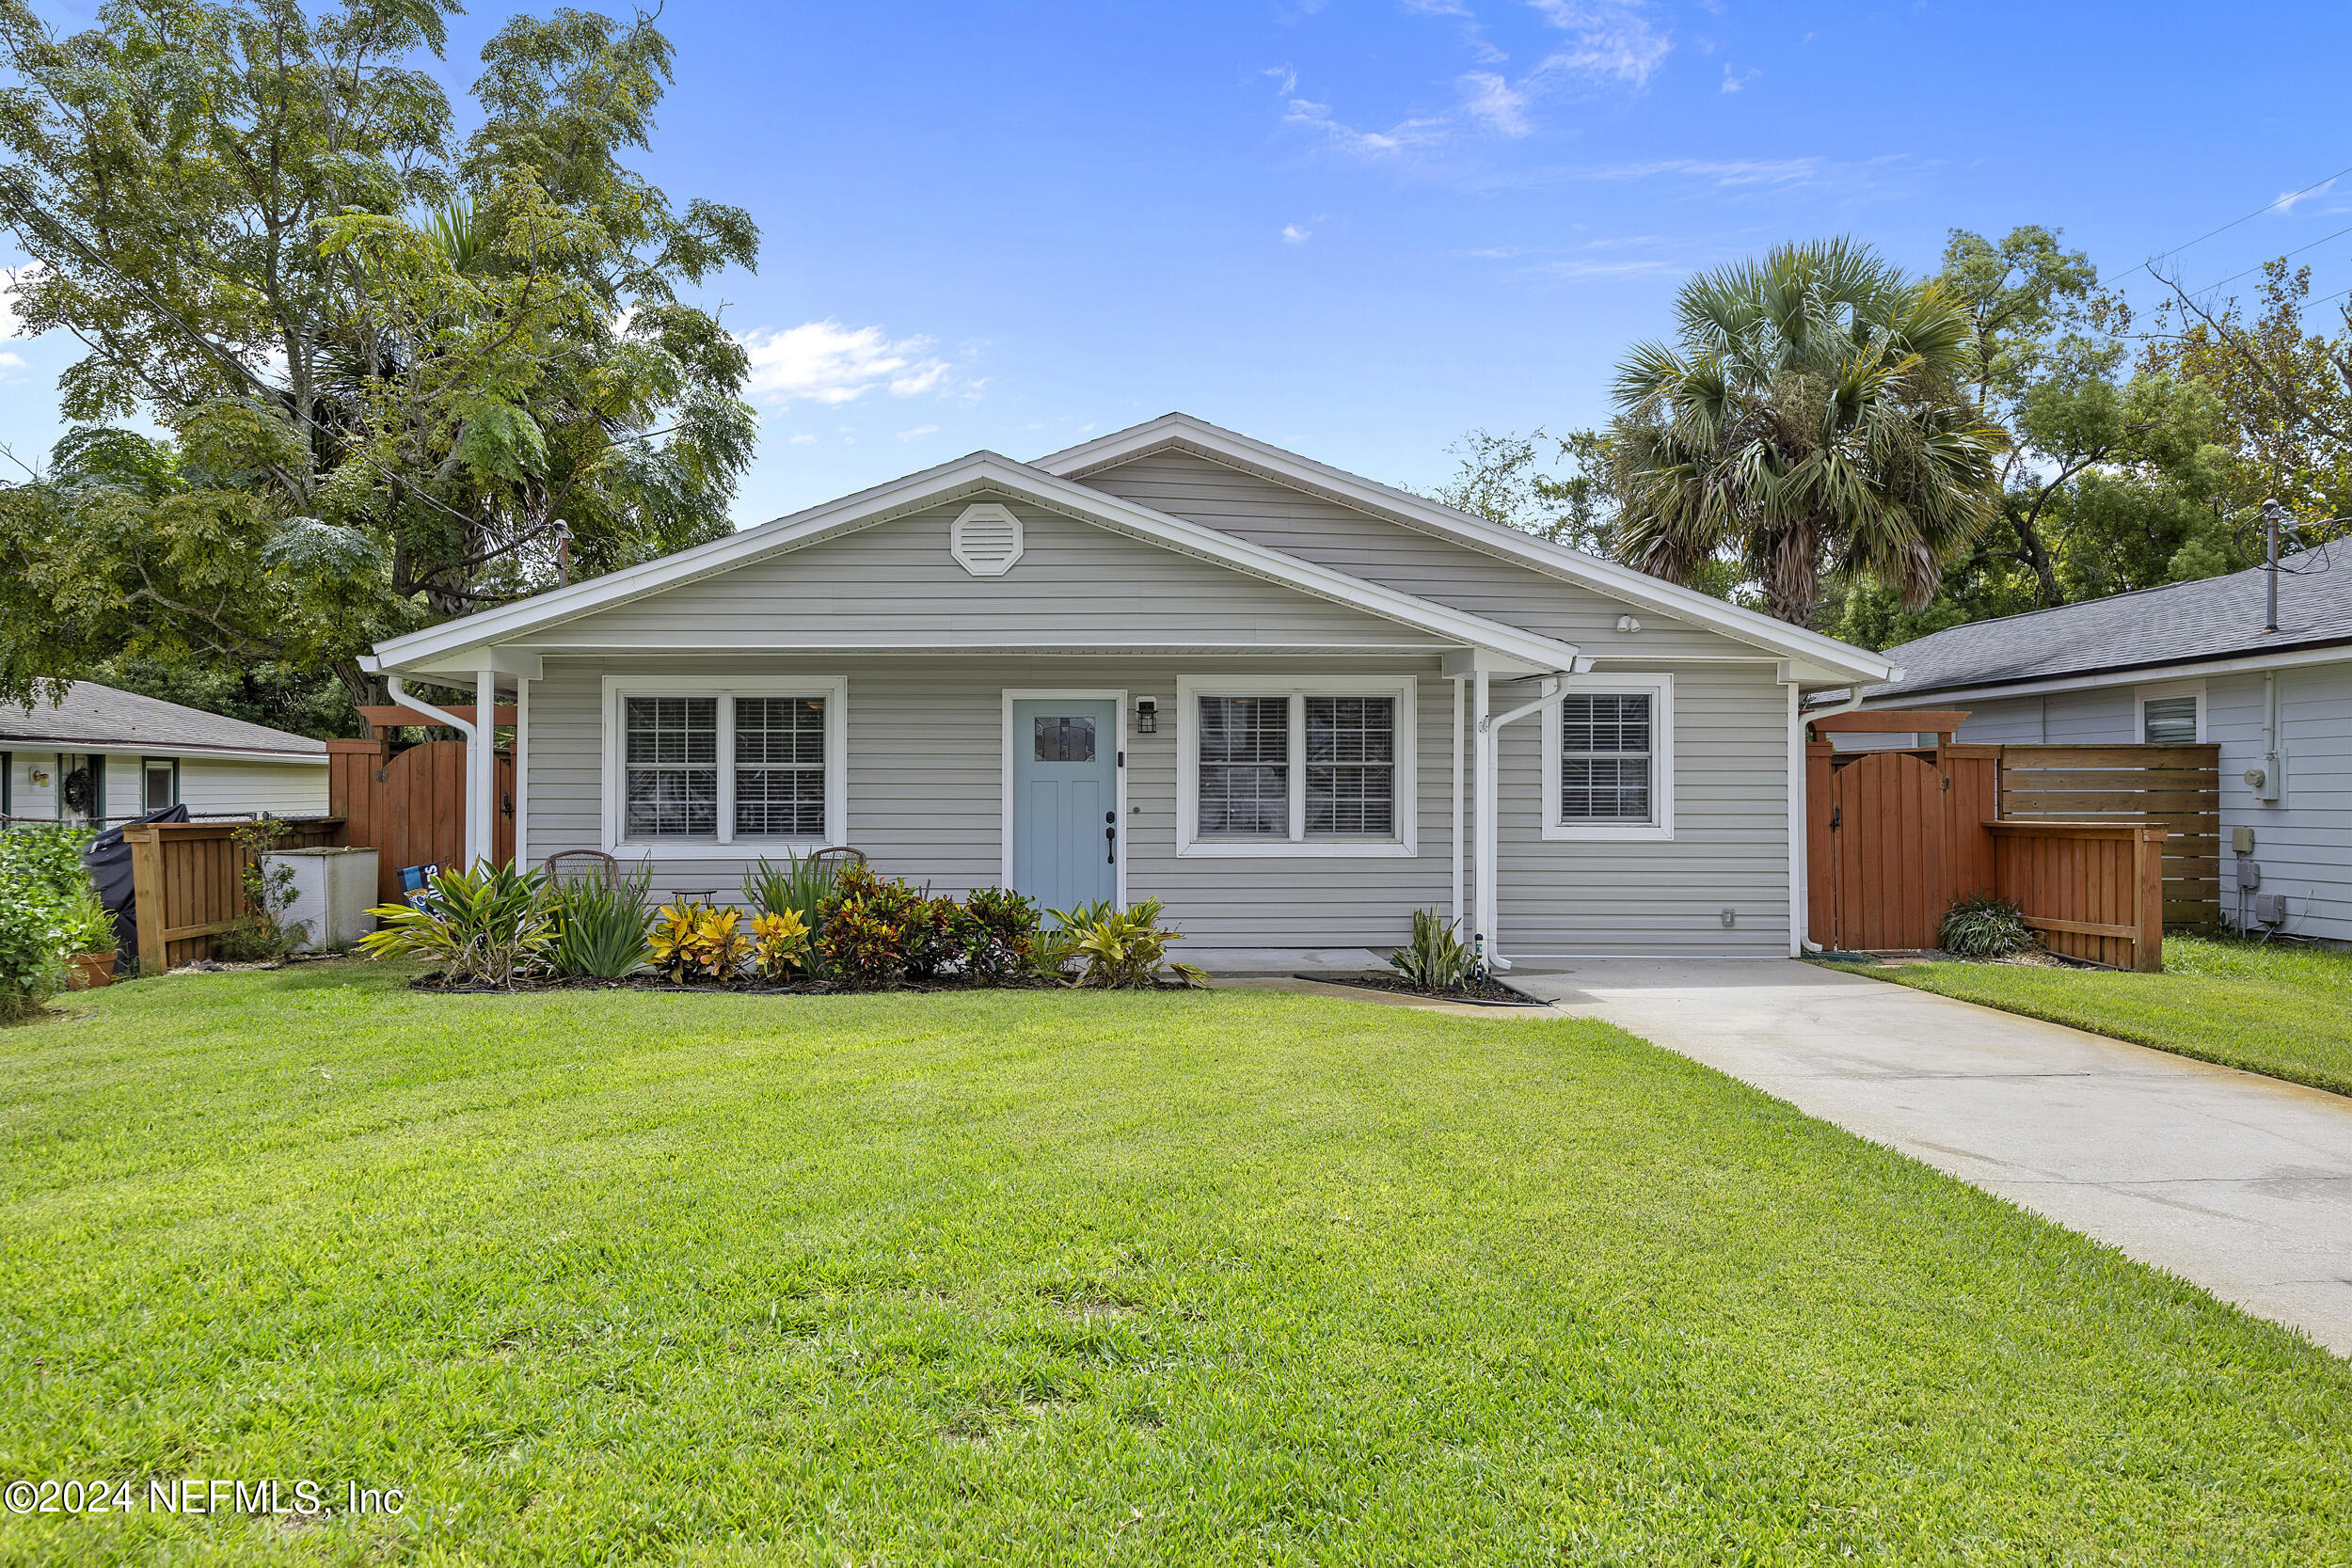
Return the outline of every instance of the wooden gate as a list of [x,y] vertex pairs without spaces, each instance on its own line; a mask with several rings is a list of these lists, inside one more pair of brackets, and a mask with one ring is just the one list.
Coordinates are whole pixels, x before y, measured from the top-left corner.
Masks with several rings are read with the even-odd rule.
[[[401,897],[400,870],[421,864],[459,865],[464,862],[466,741],[434,740],[389,753],[389,743],[378,740],[329,740],[330,813],[344,819],[347,844],[378,848],[379,901],[391,902]],[[511,750],[497,752],[493,799],[498,806],[492,859],[510,864],[515,853],[514,760]]]
[[1903,751],[1867,752],[1832,777],[1829,847],[1835,914],[1833,946],[1864,950],[1919,949],[1935,946],[1939,924],[1948,905],[1949,777],[1931,763]]

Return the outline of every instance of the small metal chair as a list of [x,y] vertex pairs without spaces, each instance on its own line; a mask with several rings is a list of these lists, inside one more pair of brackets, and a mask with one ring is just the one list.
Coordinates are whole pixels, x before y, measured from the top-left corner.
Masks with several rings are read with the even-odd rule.
[[601,851],[583,849],[561,851],[546,858],[543,868],[548,880],[585,879],[593,876],[608,886],[617,883],[620,876],[619,864],[615,857]]
[[830,867],[836,872],[841,865],[853,862],[863,868],[870,863],[863,851],[851,847],[841,846],[823,848],[812,852],[807,862],[813,867]]

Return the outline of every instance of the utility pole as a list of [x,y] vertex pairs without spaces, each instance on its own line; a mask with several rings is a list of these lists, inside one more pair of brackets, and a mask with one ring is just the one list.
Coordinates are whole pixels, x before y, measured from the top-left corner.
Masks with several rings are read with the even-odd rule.
[[2265,527],[2267,574],[2265,632],[2275,632],[2279,629],[2278,608],[2278,582],[2281,525],[2286,516],[2285,509],[2278,499],[2272,499],[2265,501],[2262,507]]

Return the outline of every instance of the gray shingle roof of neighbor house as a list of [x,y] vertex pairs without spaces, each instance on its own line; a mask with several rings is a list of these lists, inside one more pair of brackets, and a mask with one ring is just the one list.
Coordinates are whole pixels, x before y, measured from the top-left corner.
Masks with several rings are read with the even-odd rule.
[[2266,567],[2120,594],[2106,598],[1957,626],[1884,651],[1905,672],[1902,681],[1866,689],[1866,700],[2031,683],[2039,680],[2249,657],[2352,642],[2352,539],[2282,558],[2279,578],[2279,631],[2265,632]]
[[0,748],[35,744],[99,750],[145,751],[160,753],[203,752],[279,753],[291,760],[324,760],[326,749],[324,741],[89,682],[74,682],[59,705],[38,699],[30,710],[0,702]]

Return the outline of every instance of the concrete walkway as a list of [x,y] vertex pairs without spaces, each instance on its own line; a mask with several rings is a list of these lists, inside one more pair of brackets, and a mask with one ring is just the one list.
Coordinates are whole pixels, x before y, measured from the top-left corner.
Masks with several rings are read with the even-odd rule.
[[2303,1329],[2338,1354],[2352,1355],[2352,1100],[1878,981],[1788,960],[1558,961],[1555,973],[1512,972],[1510,982],[1574,1015],[1597,1017],[1753,1085],[1807,1113],[1899,1150],[2197,1284],[2250,1311]]

